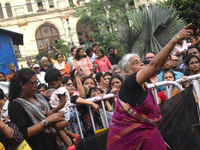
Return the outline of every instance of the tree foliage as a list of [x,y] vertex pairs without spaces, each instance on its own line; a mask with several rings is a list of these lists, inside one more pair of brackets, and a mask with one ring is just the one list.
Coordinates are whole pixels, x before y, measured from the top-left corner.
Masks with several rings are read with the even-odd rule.
[[151,5],[148,7],[144,7],[140,9],[134,9],[126,13],[129,21],[129,24],[123,24],[118,26],[117,37],[120,41],[126,48],[127,52],[131,52],[139,53],[141,56],[147,52],[150,51],[157,53],[170,41],[179,30],[183,28],[185,24],[183,20],[179,19],[179,18],[176,11],[172,6],[168,7],[166,7],[162,4],[153,4],[155,5]]
[[94,38],[100,45],[100,46],[106,49],[111,46],[115,46],[120,47],[120,45],[121,44],[117,43],[115,36],[116,37],[115,33],[116,25],[117,24],[124,21],[126,17],[126,13],[129,8],[127,4],[134,1],[132,0],[91,0],[90,2],[84,3],[82,7],[75,8],[77,13],[75,15],[76,17],[80,17],[81,19],[82,24],[88,24],[92,25],[93,32],[91,34],[93,39]]
[[169,6],[173,4],[176,9],[180,15],[180,18],[183,18],[188,24],[191,23],[193,24],[193,29],[196,30],[199,26],[200,28],[200,12],[199,14],[200,6],[200,1],[198,0],[168,0],[167,2],[166,0],[166,5],[168,5]]

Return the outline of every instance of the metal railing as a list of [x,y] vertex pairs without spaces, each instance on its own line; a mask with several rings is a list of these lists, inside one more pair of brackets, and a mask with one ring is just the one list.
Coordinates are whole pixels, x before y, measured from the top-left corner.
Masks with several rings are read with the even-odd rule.
[[[112,98],[118,97],[117,96],[111,93],[109,94],[107,94],[103,97],[92,97],[94,98],[84,99],[86,100],[94,102],[96,102],[100,101],[102,106],[103,112],[103,113],[105,117],[106,126],[104,127],[109,127],[108,119],[107,118],[105,106],[104,101],[105,100]],[[83,105],[81,104],[75,104],[71,103],[69,107],[74,107],[76,114],[78,125],[80,132],[81,138],[84,138],[83,133],[81,126],[81,125],[77,109],[77,106]],[[94,133],[95,133],[96,130],[94,121],[92,113],[91,106],[88,107],[91,120]]]

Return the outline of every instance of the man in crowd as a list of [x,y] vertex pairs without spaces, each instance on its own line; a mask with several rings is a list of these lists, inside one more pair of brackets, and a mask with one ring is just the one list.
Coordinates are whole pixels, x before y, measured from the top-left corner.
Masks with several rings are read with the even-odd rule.
[[189,55],[196,55],[200,60],[200,48],[196,46],[191,46],[191,48],[190,46],[186,52],[187,57]]
[[112,47],[111,46],[108,50],[109,54],[109,57],[108,57],[111,64],[112,65],[117,65],[121,59],[121,57],[120,56],[116,56],[114,52],[114,48]]
[[48,61],[47,57],[42,57],[41,62],[42,66],[40,71],[46,72],[49,68],[53,68],[52,67],[48,65]]
[[177,56],[172,56],[172,68],[174,71],[178,71],[183,73],[183,69],[178,68],[179,61]]
[[[184,74],[178,71],[174,71],[172,68],[172,61],[171,54],[166,61],[162,69],[158,75],[158,82],[164,81],[163,80],[163,72],[169,71],[173,71],[173,72],[175,75],[176,80],[177,80],[182,77],[184,76]],[[158,87],[158,93],[159,91],[163,91],[167,88],[164,86],[160,86],[162,87]]]
[[40,67],[39,64],[34,64],[33,66],[34,70],[36,73],[37,78],[40,84],[41,83],[46,83],[44,78],[46,73],[42,71],[40,71]]
[[145,60],[147,61],[151,61],[155,56],[155,53],[153,52],[147,52],[145,56]]
[[16,71],[16,67],[15,67],[14,63],[10,63],[8,66],[10,71],[10,74],[6,76],[6,81],[10,81],[11,77],[12,78]]
[[27,62],[28,67],[32,70],[33,70],[33,63],[32,59],[28,59]]

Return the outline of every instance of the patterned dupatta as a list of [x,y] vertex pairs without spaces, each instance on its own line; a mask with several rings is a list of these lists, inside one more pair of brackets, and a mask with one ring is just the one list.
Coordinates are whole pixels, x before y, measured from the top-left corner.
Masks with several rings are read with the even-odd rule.
[[160,114],[160,110],[158,106],[153,97],[153,96],[152,92],[148,89],[147,88],[148,92],[147,97],[142,104],[134,108],[132,108],[129,104],[125,103],[119,99],[119,95],[116,104],[115,109],[109,131],[107,142],[107,150],[112,150],[116,149],[121,150],[129,150],[131,149],[138,150],[145,141],[150,138],[157,129],[156,123],[161,121],[157,118]]

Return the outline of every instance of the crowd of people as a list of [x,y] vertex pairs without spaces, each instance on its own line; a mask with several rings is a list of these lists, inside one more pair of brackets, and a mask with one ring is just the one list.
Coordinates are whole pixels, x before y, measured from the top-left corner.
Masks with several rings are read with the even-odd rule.
[[[75,150],[80,139],[80,133],[74,108],[68,106],[72,103],[81,104],[78,108],[78,114],[83,132],[84,137],[94,134],[89,113],[88,106],[92,107],[92,113],[94,117],[95,125],[96,130],[102,129],[104,126],[101,103],[85,100],[88,98],[100,96],[111,93],[119,97],[105,100],[106,112],[112,117],[108,118],[110,127],[107,146],[108,150],[119,149],[132,149],[136,148],[141,149],[167,149],[164,141],[156,126],[159,121],[159,108],[151,91],[147,88],[146,83],[153,83],[163,81],[173,81],[186,76],[198,74],[200,67],[200,50],[198,46],[194,46],[200,41],[200,37],[186,44],[182,41],[193,34],[188,25],[177,34],[157,55],[153,52],[146,53],[142,61],[137,54],[126,54],[124,57],[118,56],[118,50],[113,47],[108,48],[109,56],[106,56],[104,51],[95,43],[85,51],[81,48],[71,47],[71,56],[67,58],[60,51],[53,47],[56,52],[55,60],[50,57],[46,48],[46,56],[42,57],[41,62],[41,66],[30,59],[26,60],[29,68],[24,68],[17,71],[13,63],[9,63],[10,74],[6,76],[3,72],[0,72],[0,82],[10,82],[9,87],[9,94],[5,95],[3,90],[0,89],[0,109],[1,113],[0,128],[1,129],[0,140],[6,148],[12,148],[17,146],[25,139],[32,149],[42,150],[46,149],[50,150],[61,149]],[[158,92],[159,104],[167,100],[166,91],[166,87],[158,87]],[[173,87],[171,89],[171,96],[177,95],[180,91]],[[120,135],[124,130],[126,134]],[[142,130],[142,128],[148,128],[148,130]],[[189,84],[184,84],[185,88]],[[134,126],[130,126],[130,122]]]

